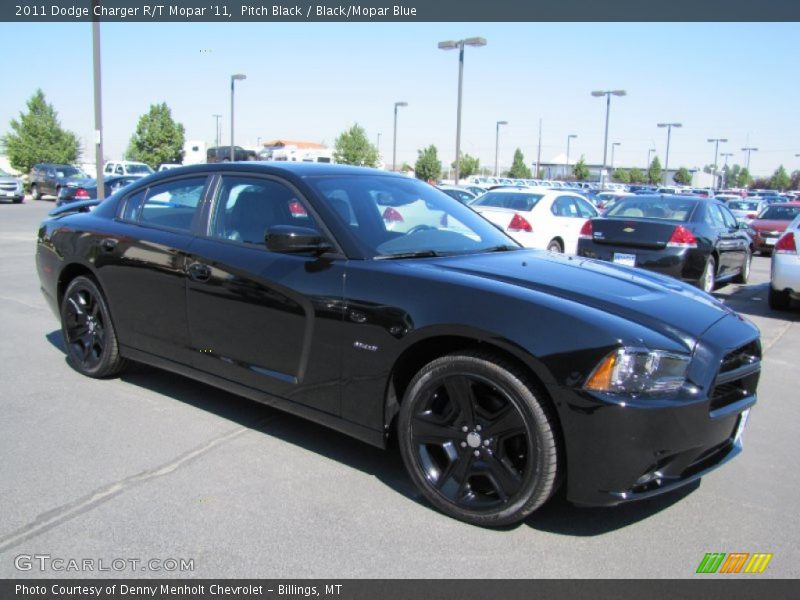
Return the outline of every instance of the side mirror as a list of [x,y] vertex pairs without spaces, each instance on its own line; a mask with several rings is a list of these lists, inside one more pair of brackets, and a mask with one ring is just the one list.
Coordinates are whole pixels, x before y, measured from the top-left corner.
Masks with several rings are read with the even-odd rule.
[[750,227],[749,223],[743,221],[739,221],[741,222],[738,222],[738,229],[746,230],[750,229]]
[[265,236],[266,247],[272,252],[292,254],[307,254],[320,255],[332,249],[331,245],[316,229],[290,225],[276,225],[269,228]]

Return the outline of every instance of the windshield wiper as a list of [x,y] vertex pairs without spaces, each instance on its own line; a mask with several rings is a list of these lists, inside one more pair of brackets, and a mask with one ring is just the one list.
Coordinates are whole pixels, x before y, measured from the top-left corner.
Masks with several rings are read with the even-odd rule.
[[374,256],[375,260],[390,260],[394,259],[417,258],[438,257],[445,256],[445,254],[437,251],[427,249],[429,250],[424,250],[405,252],[383,255]]
[[485,253],[492,252],[499,252],[519,250],[521,249],[521,247],[507,244],[505,245],[500,245],[487,248],[480,251]]

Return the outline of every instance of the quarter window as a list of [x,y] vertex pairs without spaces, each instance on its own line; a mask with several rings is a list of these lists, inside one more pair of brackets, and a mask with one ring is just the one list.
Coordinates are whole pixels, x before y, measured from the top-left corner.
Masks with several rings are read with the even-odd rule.
[[174,180],[148,188],[146,195],[142,192],[138,192],[127,199],[121,215],[123,219],[137,222],[141,224],[189,232],[192,227],[192,223],[197,207],[202,199],[206,181],[205,177],[195,178]]

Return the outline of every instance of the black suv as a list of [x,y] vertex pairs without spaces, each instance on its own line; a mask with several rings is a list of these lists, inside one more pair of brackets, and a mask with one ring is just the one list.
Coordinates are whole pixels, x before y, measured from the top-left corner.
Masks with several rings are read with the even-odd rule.
[[34,200],[39,200],[42,196],[47,195],[57,196],[60,189],[68,181],[73,182],[78,179],[83,179],[87,178],[86,174],[77,167],[71,165],[50,163],[40,163],[33,166],[29,176],[31,196]]
[[[207,163],[227,162],[230,161],[231,150],[231,146],[222,146],[218,147],[212,147],[207,149]],[[243,161],[256,160],[257,157],[255,152],[238,146],[234,146],[234,161]]]

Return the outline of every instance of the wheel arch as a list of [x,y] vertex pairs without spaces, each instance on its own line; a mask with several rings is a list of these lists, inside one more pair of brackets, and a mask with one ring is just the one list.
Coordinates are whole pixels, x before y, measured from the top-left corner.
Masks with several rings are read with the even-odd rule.
[[83,263],[75,262],[67,265],[60,271],[57,286],[57,305],[60,309],[64,295],[71,282],[76,278],[80,276],[87,276],[92,279],[104,295],[106,295],[98,279],[92,270]]

